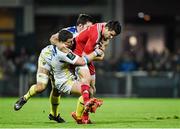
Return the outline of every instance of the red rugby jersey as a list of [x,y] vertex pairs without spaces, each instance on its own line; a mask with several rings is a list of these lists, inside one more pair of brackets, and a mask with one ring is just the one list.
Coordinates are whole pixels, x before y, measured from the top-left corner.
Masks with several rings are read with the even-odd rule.
[[89,54],[94,51],[94,49],[96,45],[101,39],[102,35],[102,31],[105,26],[105,23],[97,23],[89,27],[83,31],[79,33],[79,35],[75,38],[76,44],[75,49],[72,51],[76,54],[80,56],[82,56],[83,53],[88,54]]

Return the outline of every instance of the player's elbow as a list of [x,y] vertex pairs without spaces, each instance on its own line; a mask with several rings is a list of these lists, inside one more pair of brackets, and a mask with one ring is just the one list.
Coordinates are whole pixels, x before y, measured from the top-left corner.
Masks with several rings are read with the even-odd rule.
[[87,64],[86,63],[84,60],[81,60],[80,66],[81,64],[82,66]]

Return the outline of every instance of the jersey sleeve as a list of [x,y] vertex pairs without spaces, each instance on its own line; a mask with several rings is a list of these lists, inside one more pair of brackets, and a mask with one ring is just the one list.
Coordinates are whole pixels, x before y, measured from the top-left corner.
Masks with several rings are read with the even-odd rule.
[[62,53],[61,56],[61,61],[64,61],[71,64],[75,64],[75,63],[79,57],[79,56],[75,54],[71,51],[68,53]]

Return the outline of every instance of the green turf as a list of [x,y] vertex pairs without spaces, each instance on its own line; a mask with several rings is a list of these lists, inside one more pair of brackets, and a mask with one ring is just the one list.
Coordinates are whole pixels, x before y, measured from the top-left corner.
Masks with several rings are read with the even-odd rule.
[[47,117],[49,113],[49,102],[47,98],[33,98],[19,111],[13,111],[13,105],[17,98],[0,98],[0,128],[59,128],[85,128],[83,127],[92,128],[132,128],[130,127],[137,128],[180,128],[180,99],[134,99],[112,98],[104,98],[104,103],[101,108],[97,110],[96,114],[91,114],[91,120],[96,124],[86,125],[77,125],[73,120],[70,115],[71,111],[75,111],[77,98],[62,98],[61,105],[61,111],[62,117],[68,122],[61,124],[59,124],[49,120]]

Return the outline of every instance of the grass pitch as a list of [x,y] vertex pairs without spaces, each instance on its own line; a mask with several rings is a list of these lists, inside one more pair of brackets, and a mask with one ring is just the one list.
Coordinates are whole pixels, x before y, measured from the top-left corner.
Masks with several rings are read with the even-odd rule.
[[18,98],[0,98],[0,128],[180,128],[180,99],[136,99],[114,98],[103,98],[104,104],[97,110],[96,114],[91,114],[91,120],[95,123],[88,125],[77,125],[71,117],[70,113],[75,110],[76,106],[77,98],[62,98],[60,106],[61,115],[66,121],[66,123],[57,123],[48,119],[49,109],[49,102],[48,98],[33,98],[25,104],[21,110],[17,111],[13,111],[13,106],[17,99]]

